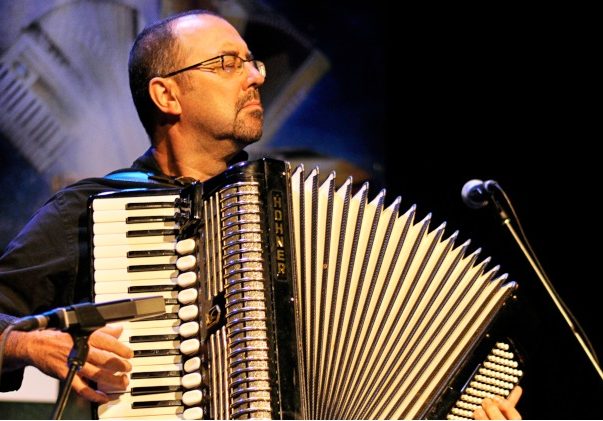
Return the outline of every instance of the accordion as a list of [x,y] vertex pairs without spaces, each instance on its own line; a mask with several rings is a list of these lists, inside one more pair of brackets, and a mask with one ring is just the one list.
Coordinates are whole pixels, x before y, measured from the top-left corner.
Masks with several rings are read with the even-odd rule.
[[490,258],[479,261],[479,249],[469,253],[469,241],[455,246],[458,232],[446,237],[444,224],[430,230],[430,215],[417,222],[415,205],[402,212],[399,197],[388,205],[383,190],[370,201],[368,182],[355,191],[350,177],[337,187],[334,172],[322,180],[317,167],[307,174],[301,164],[293,170],[288,162],[266,158],[234,165],[215,178],[178,189],[134,189],[95,195],[90,200],[94,302],[154,295],[165,297],[166,315],[125,323],[121,338],[135,351],[128,390],[111,391],[114,399],[97,407],[98,418],[249,419],[253,418],[350,419],[469,418],[485,396],[507,395],[522,376],[521,360],[513,344],[500,327],[503,314],[514,300],[517,284],[498,274],[500,267],[489,268]]

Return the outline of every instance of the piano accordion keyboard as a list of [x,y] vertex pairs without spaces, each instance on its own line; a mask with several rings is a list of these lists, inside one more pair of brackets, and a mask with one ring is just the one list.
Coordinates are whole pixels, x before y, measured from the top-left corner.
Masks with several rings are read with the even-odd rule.
[[120,323],[124,329],[119,340],[128,344],[134,353],[128,387],[124,390],[107,391],[112,399],[108,403],[99,405],[97,411],[98,419],[137,418],[172,418],[197,419],[203,416],[199,403],[204,399],[199,388],[202,378],[199,370],[198,309],[196,302],[197,286],[195,243],[193,239],[178,241],[179,228],[175,215],[180,211],[175,204],[179,194],[172,193],[148,196],[96,197],[92,203],[93,239],[94,302],[101,302],[119,299],[159,295],[165,298],[166,314],[147,319]]

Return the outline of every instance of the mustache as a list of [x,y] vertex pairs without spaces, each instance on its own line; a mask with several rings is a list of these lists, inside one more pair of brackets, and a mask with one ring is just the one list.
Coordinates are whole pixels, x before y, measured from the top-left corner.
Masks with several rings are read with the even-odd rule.
[[239,111],[249,102],[255,100],[260,101],[260,95],[259,90],[255,89],[253,89],[243,97],[238,100],[236,104],[236,108],[238,112]]

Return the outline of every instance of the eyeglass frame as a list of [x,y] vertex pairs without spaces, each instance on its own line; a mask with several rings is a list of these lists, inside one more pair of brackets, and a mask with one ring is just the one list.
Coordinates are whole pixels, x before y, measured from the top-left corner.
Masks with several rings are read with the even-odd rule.
[[[166,74],[161,76],[161,77],[165,78],[174,76],[183,72],[200,68],[214,61],[220,60],[220,65],[223,71],[228,73],[224,66],[224,58],[229,56],[241,60],[241,68],[243,67],[244,63],[249,62],[253,63],[255,69],[264,77],[266,77],[266,69],[264,61],[257,60],[254,58],[245,59],[236,54],[228,53],[230,54],[222,54],[217,56],[197,63]],[[202,70],[213,70],[211,69],[199,69]]]

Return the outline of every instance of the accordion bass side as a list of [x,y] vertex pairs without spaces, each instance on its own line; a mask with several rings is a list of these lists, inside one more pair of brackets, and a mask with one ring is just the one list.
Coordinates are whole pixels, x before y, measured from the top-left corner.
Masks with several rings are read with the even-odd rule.
[[306,175],[302,166],[292,172],[289,163],[266,158],[234,165],[218,177],[177,190],[137,190],[98,195],[90,199],[90,209],[93,238],[93,284],[95,301],[162,294],[169,309],[165,316],[125,323],[121,340],[128,342],[135,353],[128,391],[116,391],[112,402],[98,406],[99,419],[158,416],[191,419],[301,418],[306,419],[365,419],[470,418],[473,410],[485,396],[507,395],[522,376],[519,357],[508,337],[494,336],[496,321],[513,300],[517,286],[487,260],[478,261],[479,250],[469,253],[469,241],[455,247],[457,233],[445,238],[445,224],[430,231],[430,216],[416,222],[414,205],[401,214],[399,197],[386,207],[384,190],[369,202],[367,182],[355,193],[350,178],[336,188],[334,172],[320,182],[317,168]]

